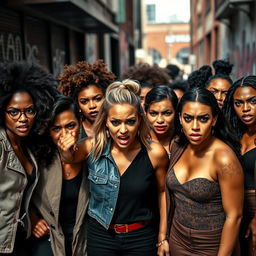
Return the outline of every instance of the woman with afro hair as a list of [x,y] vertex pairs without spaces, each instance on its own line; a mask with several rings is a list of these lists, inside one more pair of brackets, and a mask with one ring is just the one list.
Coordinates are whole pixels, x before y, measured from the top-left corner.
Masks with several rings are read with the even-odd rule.
[[72,97],[74,101],[78,104],[80,110],[82,123],[80,135],[81,138],[87,137],[92,135],[92,126],[98,114],[100,108],[103,102],[105,91],[109,84],[113,82],[115,78],[115,76],[112,72],[107,69],[105,63],[101,60],[97,60],[95,64],[91,64],[87,62],[83,61],[79,62],[74,65],[66,65],[64,68],[64,73],[59,76],[60,83],[59,90],[66,96]]
[[37,65],[25,62],[16,62],[11,64],[1,63],[0,68],[0,171],[0,255],[7,255],[18,256],[28,255],[26,238],[29,237],[31,230],[31,225],[28,214],[31,196],[36,186],[38,179],[38,165],[36,159],[36,147],[34,142],[38,134],[42,132],[48,114],[54,101],[54,97],[58,94],[56,82],[53,77]]

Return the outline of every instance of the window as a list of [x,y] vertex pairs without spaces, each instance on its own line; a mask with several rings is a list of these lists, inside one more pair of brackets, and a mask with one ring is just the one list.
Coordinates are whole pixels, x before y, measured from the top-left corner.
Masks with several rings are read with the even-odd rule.
[[152,56],[153,62],[153,64],[159,64],[162,58],[161,54],[156,50],[154,49],[150,49],[149,51],[149,55]]
[[151,5],[147,5],[147,19],[148,23],[154,23],[155,21],[155,4],[149,4]]
[[177,53],[176,57],[177,61],[182,64],[188,64],[189,62],[189,48],[183,48]]

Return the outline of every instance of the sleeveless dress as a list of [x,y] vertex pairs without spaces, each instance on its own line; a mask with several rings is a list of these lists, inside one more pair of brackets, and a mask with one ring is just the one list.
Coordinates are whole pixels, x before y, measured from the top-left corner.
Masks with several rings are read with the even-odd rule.
[[199,255],[212,256],[217,255],[223,226],[225,221],[225,214],[222,204],[220,188],[218,183],[204,178],[196,178],[181,184],[178,180],[172,167],[168,173],[166,178],[167,184],[167,188],[172,195],[174,202],[175,209],[174,212],[169,236],[170,252],[171,256],[188,256]]

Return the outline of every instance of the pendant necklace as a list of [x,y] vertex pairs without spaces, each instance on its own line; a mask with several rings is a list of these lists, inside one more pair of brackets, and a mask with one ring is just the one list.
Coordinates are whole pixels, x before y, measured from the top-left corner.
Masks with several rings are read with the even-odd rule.
[[62,162],[62,165],[64,176],[68,178],[71,174],[73,172],[70,170],[66,171],[68,170],[65,170],[65,166],[64,168],[65,164],[66,163]]

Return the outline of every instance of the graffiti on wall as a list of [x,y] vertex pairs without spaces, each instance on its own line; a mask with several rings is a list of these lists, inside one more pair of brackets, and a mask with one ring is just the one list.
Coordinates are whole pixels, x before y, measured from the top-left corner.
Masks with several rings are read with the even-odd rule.
[[246,31],[244,30],[242,34],[242,38],[239,40],[240,44],[240,45],[237,44],[231,54],[231,63],[235,63],[234,68],[234,74],[236,78],[239,78],[246,75],[255,75],[256,73],[256,41],[252,40],[246,40]]
[[26,59],[31,61],[35,63],[39,63],[39,57],[38,59],[39,50],[37,46],[38,45],[31,45],[28,43],[26,43]]
[[65,54],[66,54],[64,50],[58,49],[56,49],[52,59],[53,73],[54,76],[56,77],[60,74],[64,72],[65,58]]
[[[5,36],[5,33],[0,33],[0,60],[3,61],[19,61],[24,59],[23,57],[23,53],[22,49],[23,49],[21,37],[19,35],[15,35],[11,33],[10,33]],[[39,52],[38,46],[36,45],[32,45],[28,43],[26,43],[26,59],[34,62],[37,63],[39,62],[38,56]]]
[[10,33],[5,38],[4,33],[0,33],[0,60],[5,61],[14,61],[23,60],[22,45],[21,39],[19,35],[14,35]]

